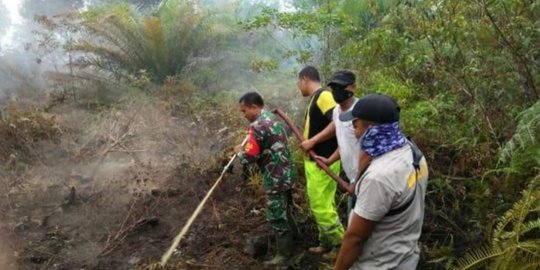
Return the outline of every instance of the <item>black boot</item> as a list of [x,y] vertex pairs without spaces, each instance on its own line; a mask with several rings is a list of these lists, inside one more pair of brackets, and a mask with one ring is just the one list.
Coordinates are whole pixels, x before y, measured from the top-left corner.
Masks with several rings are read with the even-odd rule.
[[292,249],[293,241],[291,231],[280,235],[276,233],[276,254],[273,258],[269,260],[264,262],[264,265],[269,266],[280,266],[285,265],[292,254]]
[[286,214],[289,228],[290,228],[292,235],[293,240],[298,240],[302,239],[296,220],[293,213],[294,213],[294,206],[292,196],[292,190],[289,190],[288,195],[288,210]]

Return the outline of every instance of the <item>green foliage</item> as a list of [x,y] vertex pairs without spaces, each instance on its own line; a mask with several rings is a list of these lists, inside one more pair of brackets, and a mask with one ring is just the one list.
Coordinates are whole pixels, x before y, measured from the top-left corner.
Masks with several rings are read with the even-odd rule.
[[272,71],[277,69],[278,68],[278,64],[277,60],[273,59],[265,60],[260,59],[256,59],[251,62],[250,68],[253,72],[258,73],[266,71]]
[[53,77],[63,92],[76,94],[80,98],[87,91],[88,85],[83,80],[93,85],[97,81],[102,85],[100,95],[110,92],[123,92],[126,87],[151,91],[170,77],[175,77],[190,80],[206,92],[216,92],[239,88],[238,84],[253,88],[253,80],[262,77],[266,71],[272,71],[274,76],[283,65],[274,57],[283,53],[283,48],[276,43],[289,37],[282,37],[278,40],[264,35],[263,31],[244,32],[237,24],[236,10],[240,4],[223,4],[207,7],[191,1],[169,0],[160,5],[158,9],[148,11],[140,10],[120,1],[94,6],[81,14],[68,14],[52,17],[41,16],[37,19],[46,30],[42,35],[43,43],[52,50],[65,49],[69,55],[68,72],[60,72]]
[[514,134],[502,149],[500,162],[504,164],[510,163],[511,172],[516,174],[522,177],[526,177],[530,174],[540,170],[540,101],[539,101],[518,115],[518,123]]
[[[299,62],[304,64],[310,62],[323,62],[322,65],[323,72],[330,67],[332,59],[330,52],[330,46],[319,47],[308,41],[314,38],[323,38],[326,40],[330,40],[335,36],[332,30],[338,25],[343,23],[337,15],[329,11],[330,10],[337,1],[328,1],[328,3],[321,5],[316,4],[317,9],[308,10],[306,11],[302,10],[293,13],[287,12],[280,12],[274,8],[267,8],[263,9],[260,15],[250,20],[243,22],[245,29],[253,29],[266,27],[276,29],[293,29],[293,36],[297,41],[295,48],[291,48],[286,55],[287,57],[294,56]],[[323,13],[318,11],[323,10],[329,10]]]
[[244,28],[250,30],[259,28],[282,29],[290,30],[296,42],[289,50],[285,57],[294,56],[297,61],[303,64],[310,63],[317,63],[321,68],[322,74],[328,77],[334,68],[343,66],[350,67],[351,65],[343,63],[352,59],[340,58],[344,51],[351,50],[350,43],[355,41],[361,37],[363,33],[376,26],[384,16],[388,9],[394,5],[394,1],[388,0],[365,1],[349,0],[344,1],[329,0],[325,1],[294,1],[293,5],[297,12],[281,12],[275,7],[263,8],[259,15],[242,23]]
[[[427,197],[422,248],[428,269],[444,269],[463,256],[459,264],[463,268],[482,266],[492,269],[531,268],[538,267],[538,187],[540,164],[540,34],[538,27],[539,2],[524,0],[365,0],[293,0],[295,11],[279,11],[276,3],[261,9],[256,5],[244,18],[236,12],[248,1],[211,8],[202,8],[191,1],[168,0],[150,14],[133,9],[125,3],[91,8],[80,16],[67,17],[67,29],[51,23],[51,29],[73,31],[74,42],[67,42],[64,47],[74,55],[72,78],[89,80],[97,90],[87,95],[95,96],[105,89],[154,89],[153,85],[171,101],[172,110],[189,110],[196,123],[205,122],[210,126],[244,127],[245,123],[234,106],[239,94],[227,90],[260,90],[269,106],[287,109],[292,118],[301,119],[304,105],[294,98],[294,77],[287,69],[298,64],[315,63],[326,79],[334,70],[346,68],[356,71],[359,95],[380,91],[393,96],[402,106],[401,123],[403,128],[422,148],[428,159],[431,177]],[[304,155],[298,149],[294,154],[295,162],[300,166]],[[191,95],[197,88],[192,83],[207,90],[202,96]],[[485,240],[489,245],[473,250]],[[87,90],[88,84],[80,83]]]
[[209,56],[215,47],[211,26],[201,11],[197,9],[195,5],[187,1],[172,0],[164,2],[153,15],[144,15],[125,4],[107,5],[90,9],[81,15],[81,22],[76,24],[83,32],[82,37],[69,47],[69,51],[82,52],[85,56],[77,62],[77,66],[82,68],[93,67],[109,72],[117,77],[122,77],[128,74],[137,74],[142,71],[147,73],[154,82],[161,82],[169,76],[175,76],[187,71],[197,64],[200,58]]
[[[297,12],[281,12],[270,8],[246,23],[249,29],[260,28],[286,30],[299,39],[300,46],[293,48],[286,57],[304,55],[301,62],[315,62],[320,66],[325,77],[337,69],[349,68],[357,72],[359,93],[383,92],[395,97],[402,106],[402,126],[422,147],[428,158],[432,178],[427,199],[424,245],[424,250],[430,268],[441,269],[463,254],[465,250],[490,237],[494,224],[486,221],[502,215],[519,199],[518,195],[538,173],[539,152],[538,135],[540,84],[540,50],[538,23],[540,2],[523,0],[497,0],[359,1],[307,1],[295,1]],[[499,249],[489,247],[472,256],[470,260],[492,256],[512,257],[506,246]],[[533,233],[528,240],[538,239],[538,233]],[[518,252],[516,256],[528,257]],[[533,266],[522,261],[523,266]]]
[[540,212],[540,174],[531,180],[527,189],[523,191],[522,196],[499,220],[494,230],[489,246],[473,250],[466,254],[464,258],[458,260],[456,266],[452,269],[474,269],[480,266],[487,266],[487,269],[536,269],[540,268],[540,242],[535,239],[540,233],[540,218],[537,213]]

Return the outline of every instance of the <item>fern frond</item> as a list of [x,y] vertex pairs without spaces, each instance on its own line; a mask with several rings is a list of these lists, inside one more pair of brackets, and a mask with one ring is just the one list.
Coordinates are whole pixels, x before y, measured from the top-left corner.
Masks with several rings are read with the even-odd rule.
[[[117,51],[123,54],[125,58],[130,59],[131,62],[136,61],[141,61],[144,57],[144,50],[140,45],[139,38],[136,38],[133,33],[129,33],[131,30],[125,27],[125,23],[120,22],[117,16],[109,16],[98,24],[89,24],[85,25],[86,29],[89,33],[100,41],[98,45],[103,47],[107,47],[111,50]],[[93,45],[95,43],[88,40],[84,40],[82,41]],[[102,46],[100,43],[104,43]],[[105,58],[107,56],[101,56]]]
[[540,100],[530,107],[522,112],[518,116],[518,125],[514,134],[511,139],[507,142],[502,151],[499,163],[507,163],[512,157],[515,151],[526,148],[532,144],[537,144],[540,139],[539,137],[540,123]]
[[[493,241],[497,242],[503,239],[507,239],[507,237],[511,235],[511,236],[517,238],[514,240],[518,241],[523,229],[523,223],[525,219],[530,212],[535,206],[538,202],[539,198],[537,192],[534,190],[526,189],[523,193],[522,197],[515,203],[512,208],[505,213],[501,219],[497,224],[494,231],[493,237]],[[504,229],[512,222],[513,228],[510,234]]]
[[214,59],[208,56],[214,52],[213,48],[219,45],[216,41],[218,36],[226,34],[211,31],[213,20],[197,8],[193,1],[172,0],[164,1],[152,15],[145,16],[139,11],[127,4],[104,4],[81,14],[79,18],[73,20],[71,26],[83,34],[67,50],[82,53],[82,60],[77,60],[74,66],[81,67],[91,67],[117,75],[136,75],[143,69],[154,81],[162,81],[169,76],[180,75],[186,68],[197,64],[199,59]]
[[111,48],[97,45],[83,41],[75,44],[71,47],[73,51],[82,51],[93,54],[102,58],[108,59],[110,61],[118,62],[122,64],[128,64],[128,59],[126,59],[125,55],[118,51],[112,50]]
[[164,34],[163,27],[160,20],[158,18],[146,17],[143,20],[144,29],[144,33],[146,36],[147,41],[153,49],[160,49],[164,41]]
[[520,239],[527,233],[540,229],[540,217],[529,221],[530,213],[537,211],[540,206],[540,192],[537,187],[540,182],[540,175],[536,175],[529,183],[528,187],[522,193],[521,197],[499,220],[495,227],[493,234],[491,238],[492,246],[478,249],[467,254],[464,259],[459,260],[455,269],[472,269],[482,265],[489,265],[487,269],[513,269],[519,267],[516,269],[535,269],[540,259],[540,242],[536,239],[524,241]]
[[531,240],[523,242],[516,245],[516,252],[512,254],[505,254],[506,259],[504,264],[500,265],[499,269],[503,270],[508,269],[517,269],[521,270],[530,269],[540,269],[540,242],[536,240]]
[[535,219],[537,220],[531,220],[524,224],[521,230],[522,234],[528,233],[529,232],[533,230],[537,230],[540,231],[540,218]]
[[504,250],[502,250],[499,246],[495,245],[473,250],[466,254],[464,258],[457,260],[457,266],[451,269],[459,270],[474,269],[489,262],[489,260],[493,259],[504,254]]
[[526,241],[517,244],[517,248],[523,252],[528,256],[533,256],[537,258],[538,259],[540,259],[540,242],[536,239],[532,240]]
[[521,270],[536,270],[540,269],[540,260],[535,260],[537,261],[531,261],[527,263],[523,264],[522,265]]
[[500,240],[505,239],[505,229],[506,227],[517,219],[517,213],[520,213],[519,208],[522,208],[521,204],[519,205],[515,204],[514,204],[512,208],[505,212],[504,214],[499,220],[495,226],[495,227],[492,238],[496,243]]
[[528,185],[528,189],[533,190],[540,190],[540,171],[536,176],[532,178]]
[[122,43],[118,48],[127,56],[132,57],[135,62],[145,62],[147,55],[147,48],[144,43],[144,38],[143,34],[139,33],[138,30],[139,27],[137,22],[132,18],[129,24],[124,22],[116,16],[109,17],[109,18],[104,26],[106,27],[108,32],[122,39]]

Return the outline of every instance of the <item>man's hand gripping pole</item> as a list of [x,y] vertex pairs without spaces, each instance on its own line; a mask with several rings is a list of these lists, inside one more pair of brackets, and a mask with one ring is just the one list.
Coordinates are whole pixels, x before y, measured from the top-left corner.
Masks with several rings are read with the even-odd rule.
[[[341,188],[346,191],[350,194],[354,194],[353,186],[348,183],[341,178],[328,168],[328,166],[320,160],[316,158],[316,156],[312,149],[306,152],[316,163],[319,167],[323,170],[336,181]],[[290,119],[286,116],[284,112],[279,109],[273,109],[273,113],[279,116],[291,129],[299,141],[302,142],[304,141],[303,135]]]

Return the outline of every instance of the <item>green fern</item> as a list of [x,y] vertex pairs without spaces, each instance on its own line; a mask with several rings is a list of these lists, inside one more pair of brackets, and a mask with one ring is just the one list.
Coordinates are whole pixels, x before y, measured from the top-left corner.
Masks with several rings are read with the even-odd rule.
[[[537,188],[540,183],[540,173],[532,179],[527,188],[522,192],[522,196],[499,220],[493,232],[490,246],[477,249],[471,251],[458,261],[453,269],[473,269],[483,266],[487,266],[487,269],[503,270],[508,269],[538,269],[540,266],[540,241],[533,236],[540,234],[540,218],[536,217],[528,220],[532,216],[530,214],[540,211],[540,189]],[[523,239],[532,237],[524,235],[531,233],[533,239]]]
[[457,261],[457,267],[452,269],[459,269],[463,270],[470,269],[474,269],[480,266],[487,264],[489,260],[500,256],[505,252],[499,248],[501,247],[495,246],[489,246],[474,250],[469,253],[465,255],[465,257]]
[[538,170],[540,167],[540,100],[522,112],[518,116],[518,124],[515,132],[511,139],[506,144],[502,150],[499,162],[503,164],[510,162],[514,165],[520,165],[519,163],[531,164],[537,168]]
[[[539,230],[540,232],[540,218],[538,218],[538,219],[530,221],[524,224],[522,229],[524,234],[525,233],[535,230]],[[537,208],[535,211],[539,211]]]
[[188,67],[196,63],[198,57],[207,56],[215,45],[212,41],[215,36],[211,29],[210,21],[204,18],[203,14],[189,1],[171,0],[163,3],[154,15],[146,16],[126,4],[118,4],[107,8],[99,7],[86,12],[81,15],[82,22],[75,23],[75,27],[87,34],[70,46],[69,50],[83,53],[84,57],[75,64],[81,68],[97,68],[105,71],[117,77],[136,74],[143,70],[156,82],[162,82],[169,76],[179,75]]
[[[522,198],[513,205],[512,209],[508,210],[503,217],[501,221],[497,225],[493,237],[494,241],[497,241],[510,238],[509,235],[511,235],[517,243],[519,240],[519,236],[523,234],[525,229],[524,221],[528,214],[536,210],[538,206],[540,199],[540,193],[529,184],[529,188],[523,192]],[[513,225],[510,231],[505,231],[509,224]]]

